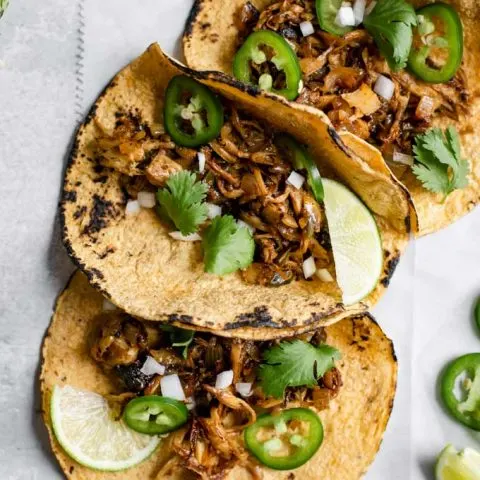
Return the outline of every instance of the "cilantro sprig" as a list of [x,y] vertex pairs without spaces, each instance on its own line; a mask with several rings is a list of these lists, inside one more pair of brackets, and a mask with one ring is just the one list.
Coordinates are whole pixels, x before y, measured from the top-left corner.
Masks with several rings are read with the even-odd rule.
[[240,227],[231,215],[214,217],[211,224],[204,232],[203,241],[205,271],[219,275],[224,275],[249,266],[253,261],[255,245],[251,232],[245,227]]
[[187,171],[181,171],[170,176],[166,183],[166,187],[157,191],[157,198],[159,205],[160,214],[169,218],[183,235],[188,235],[196,232],[198,226],[206,220],[208,210],[204,201],[208,190],[208,186],[202,182],[198,182],[195,174]]
[[195,332],[192,330],[188,330],[177,327],[170,325],[162,325],[162,330],[169,333],[169,337],[172,347],[179,347],[182,353],[183,358],[187,358],[188,349],[193,340]]
[[427,190],[437,193],[442,193],[445,198],[456,189],[463,188],[468,185],[469,161],[461,157],[460,142],[458,133],[454,127],[450,125],[444,134],[440,128],[434,128],[422,135],[418,135],[415,140],[415,144],[413,148],[415,159],[417,163],[413,166],[413,172]]
[[373,37],[380,50],[387,60],[389,65],[392,70],[398,70],[406,67],[410,51],[412,46],[413,36],[412,27],[417,26],[417,19],[415,11],[412,5],[403,0],[379,0],[371,13],[363,21],[364,25],[367,30]]
[[314,386],[325,373],[334,367],[334,362],[342,357],[337,349],[327,345],[314,346],[309,343],[299,340],[295,340],[291,342],[285,341],[267,350],[264,354],[264,363],[260,365],[258,373],[260,380],[260,384],[265,394],[277,398],[282,398],[287,387],[306,386]]

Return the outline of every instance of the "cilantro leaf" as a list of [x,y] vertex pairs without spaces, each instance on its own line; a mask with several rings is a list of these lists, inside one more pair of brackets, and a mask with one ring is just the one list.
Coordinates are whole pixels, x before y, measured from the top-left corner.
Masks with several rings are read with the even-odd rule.
[[204,259],[206,272],[222,275],[233,272],[239,269],[245,268],[253,262],[253,258],[255,245],[251,232],[245,227],[238,226],[233,217],[229,215],[224,216],[218,216],[213,219],[211,225],[205,230],[203,238]]
[[460,141],[458,133],[454,127],[449,126],[444,134],[440,128],[434,128],[422,135],[418,135],[415,139],[415,144],[413,148],[416,163],[413,168],[413,172],[427,190],[437,193],[442,193],[446,198],[454,189],[464,188],[468,184],[469,162],[461,156],[461,152]]
[[192,330],[188,330],[173,326],[169,325],[162,325],[162,330],[169,333],[170,340],[172,347],[182,347],[182,354],[183,358],[187,358],[188,348],[192,342],[194,337],[195,332]]
[[277,398],[282,398],[287,387],[304,386],[314,386],[321,377],[334,366],[334,361],[340,359],[340,352],[336,349],[327,345],[323,345],[315,347],[309,343],[299,340],[295,340],[291,342],[282,342],[266,351],[264,354],[264,359],[265,363],[261,364],[258,372],[262,388],[265,394]]
[[417,19],[415,11],[412,5],[403,0],[379,0],[371,13],[363,21],[364,25],[367,30],[373,37],[378,47],[387,60],[389,65],[392,70],[398,70],[406,67],[413,40],[412,27],[417,25]]
[[196,232],[198,226],[206,220],[208,211],[204,201],[208,190],[208,186],[201,182],[196,182],[196,174],[186,171],[181,171],[170,176],[166,183],[166,187],[157,191],[157,199],[159,203],[159,213],[169,218],[183,235],[188,235]]

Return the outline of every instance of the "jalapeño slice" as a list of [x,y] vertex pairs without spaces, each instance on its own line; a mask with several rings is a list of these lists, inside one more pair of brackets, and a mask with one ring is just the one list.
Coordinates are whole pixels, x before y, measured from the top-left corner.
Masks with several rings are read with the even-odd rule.
[[298,59],[293,49],[281,35],[269,30],[260,30],[250,34],[235,56],[233,64],[233,73],[236,78],[244,83],[258,86],[261,90],[266,90],[283,96],[289,100],[295,100],[299,93],[299,87],[302,75]]
[[307,180],[316,200],[321,203],[323,202],[324,194],[323,184],[319,170],[313,159],[304,147],[298,143],[295,139],[287,135],[281,135],[275,138],[275,144],[284,151],[286,152],[295,169],[299,170],[304,169],[307,173]]
[[175,143],[181,146],[194,148],[205,144],[217,137],[223,125],[223,109],[219,99],[209,88],[186,76],[178,76],[171,79],[166,91],[164,114],[165,128]]
[[153,395],[151,396],[139,397],[132,400],[128,403],[124,411],[123,416],[124,420],[129,428],[140,433],[151,435],[164,434],[178,429],[187,422],[188,414],[188,410],[184,403],[178,401],[167,397]]
[[277,415],[266,414],[259,416],[256,422],[245,429],[244,436],[245,443],[249,451],[263,464],[273,469],[282,470],[288,470],[297,468],[307,462],[315,453],[323,442],[323,427],[320,419],[316,413],[306,408],[291,408],[283,411]]
[[[449,411],[458,421],[474,430],[480,431],[480,353],[474,353],[465,355],[455,360],[448,366],[443,375],[441,382],[441,392],[443,401],[446,407]],[[461,390],[461,396],[457,390]]]
[[349,26],[343,27],[337,24],[336,19],[338,12],[342,5],[343,0],[316,0],[316,11],[319,24],[322,29],[334,35],[342,36],[355,28]]
[[456,10],[451,6],[444,3],[434,3],[417,10],[418,25],[414,30],[414,39],[408,62],[409,69],[417,76],[423,80],[432,83],[444,83],[453,78],[461,64],[463,55],[463,28],[461,20]]

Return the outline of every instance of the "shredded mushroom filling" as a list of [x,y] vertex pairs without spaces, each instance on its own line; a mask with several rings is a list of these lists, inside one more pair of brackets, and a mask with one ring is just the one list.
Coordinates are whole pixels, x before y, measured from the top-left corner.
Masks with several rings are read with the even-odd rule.
[[[241,465],[249,469],[256,479],[258,474],[254,463],[250,463],[249,456],[243,444],[243,430],[256,421],[258,409],[265,409],[273,413],[278,409],[298,407],[313,407],[319,410],[327,409],[331,400],[337,396],[342,385],[341,373],[335,368],[329,371],[312,387],[290,387],[286,389],[284,397],[279,399],[267,397],[256,383],[256,370],[262,360],[262,352],[275,345],[278,341],[257,342],[219,337],[197,331],[185,359],[171,344],[168,336],[157,323],[141,322],[123,313],[112,312],[97,318],[98,328],[93,330],[90,337],[92,357],[103,370],[117,378],[122,391],[111,400],[123,406],[136,395],[161,395],[160,381],[163,376],[175,374],[180,378],[185,397],[194,399],[194,406],[188,424],[169,435],[168,441],[175,455],[161,470],[164,475],[173,470],[185,468],[201,478],[209,479],[226,473],[236,465]],[[151,357],[166,368],[164,375],[155,374],[146,375],[140,370],[147,357]],[[304,334],[291,338],[300,339],[316,346],[326,342],[327,338],[323,328],[313,333]],[[215,388],[216,375],[227,370],[233,370],[233,383],[225,389]],[[252,394],[245,399],[236,391],[235,384],[241,382],[252,383]],[[128,352],[128,364],[124,353]]]
[[[240,112],[232,104],[225,104],[225,122],[218,137],[199,150],[177,146],[161,128],[146,125],[134,116],[118,112],[115,129],[111,133],[98,122],[99,138],[94,146],[98,163],[102,166],[112,168],[123,174],[123,181],[129,197],[136,199],[139,192],[164,186],[169,176],[183,169],[190,169],[199,173],[197,177],[208,185],[207,202],[221,208],[222,214],[231,214],[251,227],[256,245],[254,263],[241,273],[246,283],[274,286],[280,286],[298,278],[303,278],[303,261],[312,256],[318,269],[332,266],[333,262],[327,229],[324,207],[316,201],[305,182],[300,189],[286,182],[294,170],[287,153],[278,148],[274,142],[276,131]],[[198,152],[203,155],[205,166],[202,172],[198,171]]]
[[[320,29],[317,19],[314,0],[284,0],[272,4],[261,12],[253,13],[254,6],[247,1],[239,17],[244,20],[240,42],[253,31],[265,29],[276,31],[286,39],[295,51],[300,61],[304,86],[296,102],[311,105],[324,111],[337,129],[347,130],[380,148],[387,159],[392,157],[394,150],[411,155],[413,137],[430,129],[434,116],[441,115],[456,119],[467,111],[469,95],[467,89],[467,81],[462,68],[452,80],[443,84],[427,84],[404,70],[393,72],[379,51],[371,35],[364,28],[358,28],[341,37],[334,36]],[[390,99],[383,98],[375,93],[375,85],[380,75],[386,76],[394,83],[394,92]],[[304,37],[300,25],[304,22],[312,22],[314,33]]]

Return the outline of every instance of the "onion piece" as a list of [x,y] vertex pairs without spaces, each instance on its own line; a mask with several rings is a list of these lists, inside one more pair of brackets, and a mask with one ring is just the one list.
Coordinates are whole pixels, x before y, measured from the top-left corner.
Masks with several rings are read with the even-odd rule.
[[353,10],[355,19],[355,26],[356,26],[360,25],[363,21],[365,15],[366,1],[367,0],[355,0],[355,2],[353,6]]
[[303,269],[304,277],[307,279],[311,277],[315,274],[316,270],[316,266],[315,261],[313,256],[308,257],[303,263]]
[[244,221],[240,219],[238,219],[237,222],[236,222],[239,227],[243,227],[248,229],[252,234],[252,236],[255,231],[255,228],[249,224]]
[[196,406],[196,402],[194,397],[188,397],[185,402],[186,404],[187,409],[191,411],[192,410],[194,410]]
[[175,399],[181,401],[185,401],[185,396],[178,374],[173,374],[162,377],[160,381],[161,392],[163,396]]
[[233,382],[233,377],[234,375],[233,370],[228,370],[222,372],[217,375],[215,384],[215,388],[218,389],[224,389],[229,387]]
[[148,355],[143,365],[140,370],[143,374],[148,376],[156,374],[160,375],[164,375],[165,373],[165,366],[157,362],[153,357],[149,356]]
[[378,2],[374,0],[366,7],[365,12],[365,16],[369,15],[373,10],[375,7],[377,3]]
[[104,298],[103,301],[102,310],[105,311],[114,311],[117,309],[116,305],[115,305],[107,299]]
[[355,26],[355,19],[354,12],[351,6],[343,4],[338,11],[335,19],[335,23],[340,27]]
[[207,214],[208,218],[212,219],[218,216],[222,216],[222,208],[221,206],[210,203],[207,202],[206,205],[208,210]]
[[314,27],[312,23],[313,22],[307,21],[303,21],[305,22],[301,22],[299,26],[302,34],[305,37],[312,35],[314,32]]
[[324,268],[323,268],[316,270],[315,275],[323,282],[332,282],[335,280],[334,279],[328,270]]
[[137,198],[139,205],[144,208],[151,208],[155,207],[156,203],[156,198],[154,193],[145,191],[142,191],[138,193]]
[[375,93],[387,100],[391,99],[393,95],[395,90],[395,86],[392,80],[380,74],[375,83],[374,90]]
[[126,205],[125,214],[128,215],[135,215],[139,213],[140,211],[140,205],[138,201],[136,200],[129,200]]
[[175,232],[170,232],[169,235],[176,240],[184,241],[189,242],[200,241],[202,240],[199,234],[198,233],[194,233],[189,235],[184,235],[179,231],[173,231]]
[[252,385],[254,385],[250,382],[241,382],[235,384],[235,388],[238,393],[243,397],[246,398],[252,395]]
[[293,170],[287,179],[286,182],[291,185],[298,189],[300,189],[304,183],[305,179],[303,176],[298,173],[294,171]]
[[206,161],[206,157],[205,153],[201,152],[198,152],[197,155],[198,160],[199,164],[199,172],[202,173],[204,172]]
[[396,149],[394,149],[392,160],[395,162],[405,165],[409,166],[413,166],[414,162],[414,160],[413,156],[406,154],[404,154]]
[[281,450],[284,446],[282,440],[278,438],[275,437],[269,440],[268,440],[263,443],[263,449],[268,453],[269,453]]

